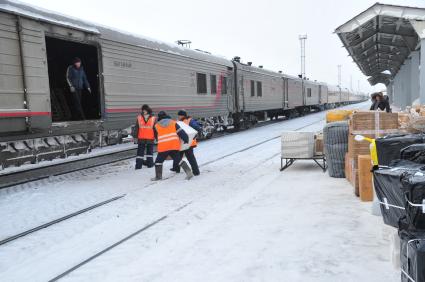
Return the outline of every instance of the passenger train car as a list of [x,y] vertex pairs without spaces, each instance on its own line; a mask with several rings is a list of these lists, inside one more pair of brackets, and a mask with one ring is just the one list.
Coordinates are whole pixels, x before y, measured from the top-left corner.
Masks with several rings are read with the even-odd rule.
[[[363,99],[342,89],[272,71],[242,63],[239,58],[230,60],[202,52],[93,24],[14,1],[0,1],[0,167],[28,162],[34,163],[44,159],[51,159],[84,152],[94,147],[121,142],[123,137],[128,135],[142,104],[149,104],[156,112],[164,110],[173,115],[180,109],[186,109],[194,117],[202,121],[204,137],[209,137],[217,130],[231,126],[246,127],[260,120],[281,115],[291,116],[314,110],[318,110],[358,101]],[[83,103],[87,120],[72,120],[73,109],[69,100],[69,88],[65,78],[66,70],[75,56],[81,58],[93,93],[83,93]]]

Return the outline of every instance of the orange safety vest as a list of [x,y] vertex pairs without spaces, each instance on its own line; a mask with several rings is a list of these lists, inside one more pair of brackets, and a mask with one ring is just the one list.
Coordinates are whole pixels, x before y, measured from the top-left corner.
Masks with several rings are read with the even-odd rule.
[[162,127],[159,123],[155,125],[155,128],[157,132],[157,137],[158,141],[157,148],[158,153],[162,152],[175,150],[179,151],[180,149],[180,139],[178,135],[177,136],[176,125],[176,121],[172,120],[171,120],[167,127]]
[[138,139],[150,140],[154,140],[155,139],[154,132],[154,127],[156,119],[155,117],[151,116],[149,117],[147,121],[145,121],[144,117],[141,115],[139,115],[138,118],[138,124],[139,128],[138,133]]
[[[197,141],[195,138],[192,140],[191,147],[196,147],[197,145]],[[184,119],[183,122],[188,125],[190,125],[190,120],[191,122],[192,118],[186,118],[188,119]]]

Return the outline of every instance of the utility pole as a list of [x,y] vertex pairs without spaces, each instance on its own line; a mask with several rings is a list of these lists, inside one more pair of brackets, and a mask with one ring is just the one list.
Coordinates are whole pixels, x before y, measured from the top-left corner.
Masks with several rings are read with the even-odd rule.
[[342,87],[341,82],[341,74],[342,66],[340,65],[338,65],[338,86],[341,88]]
[[352,75],[350,75],[350,91],[353,92],[353,88],[352,79]]
[[305,34],[303,35],[299,35],[300,44],[301,48],[301,77],[304,79],[306,77],[305,70],[305,42],[307,38],[307,35]]

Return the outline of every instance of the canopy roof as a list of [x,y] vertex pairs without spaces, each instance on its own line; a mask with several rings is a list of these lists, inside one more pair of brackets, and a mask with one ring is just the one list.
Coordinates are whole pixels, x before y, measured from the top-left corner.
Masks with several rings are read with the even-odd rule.
[[368,81],[373,85],[380,83],[388,84],[393,77],[397,74],[404,62],[409,56],[411,52],[419,48],[420,37],[425,37],[423,32],[425,17],[425,9],[376,3],[371,7],[339,27],[335,31],[341,40],[356,64],[365,75],[369,76]]

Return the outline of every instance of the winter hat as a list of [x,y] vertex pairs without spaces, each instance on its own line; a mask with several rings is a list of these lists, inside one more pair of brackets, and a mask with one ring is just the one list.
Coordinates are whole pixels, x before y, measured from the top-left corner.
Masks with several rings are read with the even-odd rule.
[[142,113],[143,111],[147,111],[149,113],[147,114],[152,114],[152,110],[147,104],[143,104],[145,105],[142,105],[141,109]]
[[158,121],[163,120],[161,119],[167,118],[167,116],[166,112],[162,111],[161,110],[158,114]]
[[177,116],[182,116],[187,117],[187,112],[184,110],[179,110],[177,114],[179,115]]
[[82,61],[81,60],[79,57],[75,57],[73,60],[73,62],[74,64]]

